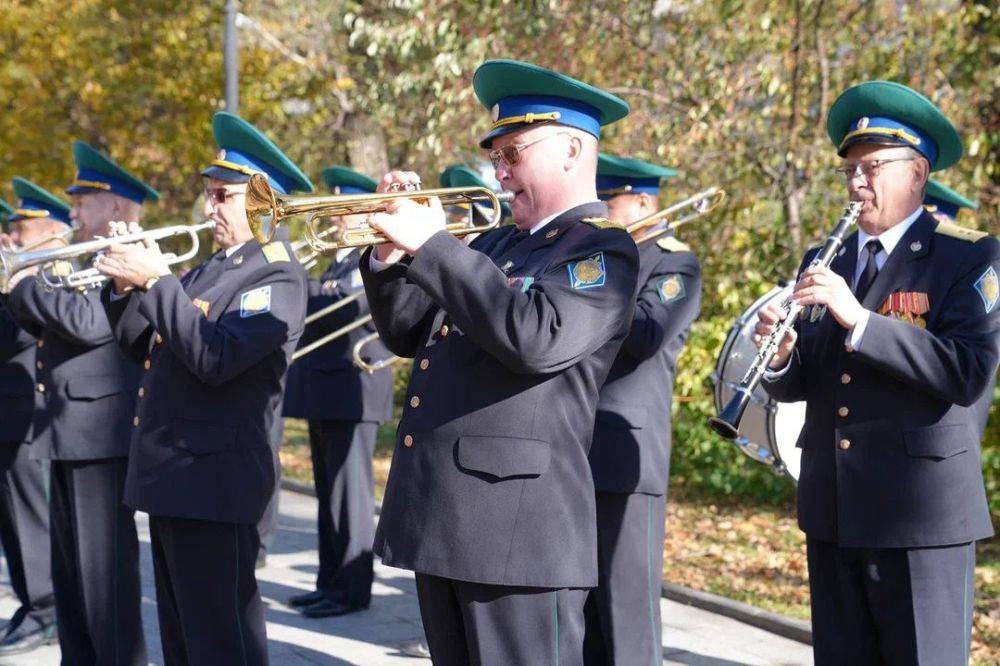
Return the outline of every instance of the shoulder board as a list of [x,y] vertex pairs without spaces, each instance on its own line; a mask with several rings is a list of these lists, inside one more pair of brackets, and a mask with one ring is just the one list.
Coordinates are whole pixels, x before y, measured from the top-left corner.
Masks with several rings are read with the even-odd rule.
[[288,262],[290,261],[290,257],[283,243],[279,242],[273,242],[262,246],[262,250],[265,257],[269,263]]
[[656,241],[656,245],[662,249],[669,252],[690,252],[691,250],[690,246],[682,242],[675,237],[671,236],[667,236]]
[[988,236],[988,233],[963,227],[950,223],[939,223],[935,231],[936,233],[952,237],[969,242],[976,242]]
[[617,229],[621,229],[623,228],[604,217],[590,217],[581,219],[581,222],[588,224],[596,228],[601,229],[613,228]]

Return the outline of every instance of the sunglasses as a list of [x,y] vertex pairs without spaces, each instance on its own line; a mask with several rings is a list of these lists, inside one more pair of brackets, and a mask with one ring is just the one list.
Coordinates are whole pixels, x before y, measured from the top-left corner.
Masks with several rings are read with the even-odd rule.
[[494,169],[497,169],[501,163],[511,166],[518,164],[521,159],[521,153],[532,146],[555,136],[564,135],[568,135],[568,132],[558,132],[540,138],[528,143],[522,144],[511,144],[498,149],[490,150],[488,155]]
[[205,188],[205,195],[207,200],[214,205],[220,205],[225,203],[230,198],[245,194],[245,191],[235,191],[219,187],[221,188]]

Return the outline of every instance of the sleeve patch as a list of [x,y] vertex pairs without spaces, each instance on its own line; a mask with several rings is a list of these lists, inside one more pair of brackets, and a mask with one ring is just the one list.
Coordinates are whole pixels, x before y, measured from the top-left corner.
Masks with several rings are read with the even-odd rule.
[[290,257],[283,243],[279,242],[275,242],[262,246],[262,250],[268,263],[288,262],[290,261]]
[[672,274],[661,279],[657,284],[656,290],[662,303],[666,304],[682,298],[686,295],[686,290],[682,276],[679,274]]
[[240,318],[246,318],[261,314],[268,313],[271,309],[271,286],[267,285],[242,293],[240,297]]
[[605,263],[603,251],[581,261],[569,263],[568,267],[570,286],[574,289],[580,290],[600,287],[605,284]]
[[991,266],[974,282],[974,287],[982,299],[984,304],[985,312],[990,313],[996,305],[997,302],[1000,297],[1000,284],[998,284],[998,276],[996,270]]

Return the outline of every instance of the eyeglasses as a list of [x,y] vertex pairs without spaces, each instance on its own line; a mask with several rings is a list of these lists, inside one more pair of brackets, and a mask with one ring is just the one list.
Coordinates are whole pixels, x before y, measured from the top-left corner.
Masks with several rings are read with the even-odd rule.
[[848,182],[860,175],[864,177],[866,181],[870,183],[877,175],[882,167],[887,164],[895,162],[915,161],[916,157],[901,157],[861,162],[853,165],[847,164],[836,169],[835,172],[841,176]]
[[558,132],[540,138],[525,144],[511,144],[498,149],[490,150],[488,155],[494,169],[498,168],[501,162],[509,166],[513,166],[519,163],[521,158],[521,153],[530,147],[547,139],[555,136],[569,134],[566,132]]
[[224,188],[205,188],[205,195],[209,202],[215,205],[220,205],[225,203],[227,199],[246,193],[243,191],[235,191]]

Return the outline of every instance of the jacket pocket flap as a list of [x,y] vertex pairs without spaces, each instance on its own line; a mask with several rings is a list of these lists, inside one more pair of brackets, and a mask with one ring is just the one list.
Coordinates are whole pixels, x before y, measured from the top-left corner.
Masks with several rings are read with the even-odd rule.
[[234,448],[236,440],[236,431],[234,427],[222,424],[177,418],[172,421],[172,428],[175,446],[187,450],[196,455],[203,455],[228,451]]
[[72,378],[67,381],[66,390],[68,396],[73,399],[92,400],[123,393],[125,379],[117,375],[102,375],[100,376],[87,376]]
[[597,410],[596,419],[609,426],[624,429],[640,429],[645,426],[647,418],[647,408],[643,406],[636,406],[632,405],[600,403]]
[[925,457],[937,459],[945,459],[966,451],[969,446],[969,428],[964,424],[939,425],[911,430],[903,432],[907,454],[912,457]]
[[551,453],[549,443],[541,440],[512,438],[495,436],[462,436],[458,443],[458,462],[461,467],[468,470],[482,472],[501,479],[519,476],[538,476],[545,473],[549,466]]

